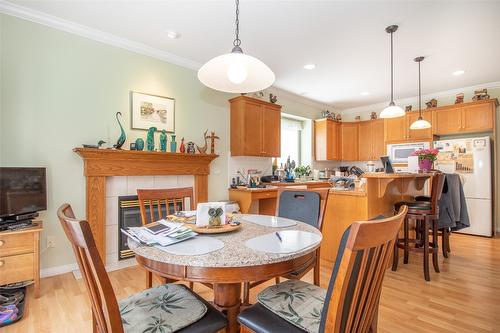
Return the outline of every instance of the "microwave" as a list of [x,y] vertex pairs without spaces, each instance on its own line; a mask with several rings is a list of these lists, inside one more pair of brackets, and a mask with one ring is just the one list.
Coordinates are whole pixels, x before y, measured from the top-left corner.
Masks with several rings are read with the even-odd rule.
[[430,149],[430,142],[414,142],[412,143],[390,144],[387,145],[387,153],[392,163],[401,163],[408,164],[408,158],[411,154],[417,150],[422,149]]

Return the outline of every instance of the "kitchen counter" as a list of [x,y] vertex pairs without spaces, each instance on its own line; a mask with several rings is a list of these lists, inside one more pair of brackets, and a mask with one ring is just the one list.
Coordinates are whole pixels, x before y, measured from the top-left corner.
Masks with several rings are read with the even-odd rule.
[[340,195],[353,196],[366,196],[366,192],[363,190],[341,190],[333,188],[330,189],[330,194]]
[[291,183],[289,182],[277,182],[263,183],[268,185],[281,187],[285,186],[289,187],[298,186],[302,186],[306,185],[308,189],[309,188],[314,188],[329,187],[331,186],[328,180],[320,180],[314,181],[316,180],[313,180],[309,181],[296,181]]
[[400,179],[404,178],[408,179],[417,178],[428,178],[432,176],[432,174],[430,173],[391,173],[378,172],[374,173],[365,173],[361,176],[364,178],[387,179]]

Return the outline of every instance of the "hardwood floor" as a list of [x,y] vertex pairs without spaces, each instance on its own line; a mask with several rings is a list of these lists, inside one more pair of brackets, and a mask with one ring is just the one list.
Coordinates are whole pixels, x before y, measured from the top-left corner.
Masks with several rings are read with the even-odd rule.
[[[392,332],[451,332],[500,332],[500,321],[498,317],[500,313],[500,239],[491,239],[453,234],[451,239],[452,253],[449,259],[440,258],[441,273],[431,273],[431,282],[425,282],[421,266],[421,257],[410,253],[410,263],[406,265],[400,264],[397,272],[388,271],[385,278],[379,314],[379,333]],[[20,322],[0,329],[1,333],[91,332],[89,302],[83,282],[75,280],[71,273],[44,279],[41,283],[41,297],[34,300],[32,290],[29,291],[27,312]],[[145,275],[139,268],[135,267],[109,273],[118,299],[139,291],[145,287]],[[208,299],[213,299],[210,289],[195,283],[195,290]],[[328,282],[331,268],[323,264],[322,275],[322,284],[324,288]],[[255,301],[256,294],[267,285],[252,289],[250,296],[251,301]],[[310,272],[305,279],[311,281],[313,276]]]

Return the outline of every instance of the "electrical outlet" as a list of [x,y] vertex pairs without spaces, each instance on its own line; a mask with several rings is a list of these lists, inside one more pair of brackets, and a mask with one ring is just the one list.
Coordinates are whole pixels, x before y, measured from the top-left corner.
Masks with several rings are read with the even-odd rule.
[[53,236],[47,236],[46,241],[47,248],[55,248],[55,237]]

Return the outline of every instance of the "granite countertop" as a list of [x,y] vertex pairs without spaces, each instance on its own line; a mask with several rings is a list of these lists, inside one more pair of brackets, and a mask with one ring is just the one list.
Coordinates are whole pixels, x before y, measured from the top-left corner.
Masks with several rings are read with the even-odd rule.
[[431,173],[391,173],[377,172],[375,173],[364,173],[362,177],[366,178],[387,179],[412,178],[426,178],[431,177],[434,175]]
[[145,258],[156,261],[185,266],[206,267],[243,267],[275,263],[289,260],[300,257],[311,252],[320,246],[320,242],[315,246],[304,249],[298,252],[282,254],[259,252],[253,250],[245,246],[245,241],[249,239],[276,231],[293,230],[307,231],[321,236],[321,232],[314,227],[298,221],[296,226],[278,228],[266,227],[247,221],[243,217],[241,220],[241,226],[240,230],[228,233],[206,236],[215,238],[224,241],[225,245],[222,249],[203,255],[176,255],[165,252],[153,247],[141,245],[129,238],[128,241],[129,248],[136,254]]

